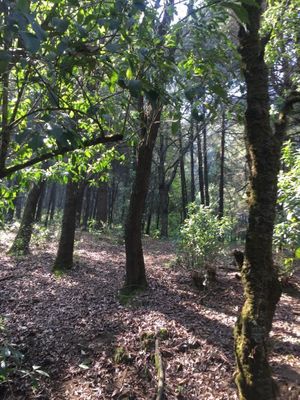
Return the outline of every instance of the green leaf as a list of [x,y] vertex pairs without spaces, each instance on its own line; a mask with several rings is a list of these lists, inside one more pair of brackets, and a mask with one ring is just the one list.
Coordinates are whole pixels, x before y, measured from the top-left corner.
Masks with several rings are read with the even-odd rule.
[[36,35],[29,32],[20,32],[20,35],[23,41],[24,45],[26,49],[27,50],[32,53],[36,53],[39,50],[40,46],[40,41]]
[[126,75],[127,79],[131,80],[133,78],[133,74],[131,68],[128,68],[126,72]]
[[300,247],[296,249],[295,253],[295,257],[296,259],[300,259]]
[[115,71],[114,70],[110,78],[110,84],[114,85],[115,84],[118,82],[119,76],[117,72]]

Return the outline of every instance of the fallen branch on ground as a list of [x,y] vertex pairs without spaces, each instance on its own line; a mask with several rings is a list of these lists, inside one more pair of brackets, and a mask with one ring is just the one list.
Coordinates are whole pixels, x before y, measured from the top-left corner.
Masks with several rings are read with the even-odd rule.
[[157,388],[156,400],[162,400],[164,395],[164,385],[165,377],[163,363],[161,353],[159,347],[159,340],[160,339],[156,338],[155,343],[155,364],[157,372],[158,383]]

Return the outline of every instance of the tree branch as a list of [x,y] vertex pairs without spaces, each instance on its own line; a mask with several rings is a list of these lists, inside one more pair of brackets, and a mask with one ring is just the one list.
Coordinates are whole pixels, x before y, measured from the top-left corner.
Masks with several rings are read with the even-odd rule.
[[8,176],[15,172],[19,171],[23,169],[34,165],[40,162],[48,160],[59,155],[63,155],[67,153],[78,149],[82,149],[103,143],[110,143],[120,141],[123,139],[123,135],[116,134],[116,135],[107,136],[105,137],[101,136],[97,138],[83,141],[81,146],[75,147],[70,146],[66,146],[56,149],[52,151],[36,157],[23,163],[19,164],[3,169],[0,173],[0,179]]

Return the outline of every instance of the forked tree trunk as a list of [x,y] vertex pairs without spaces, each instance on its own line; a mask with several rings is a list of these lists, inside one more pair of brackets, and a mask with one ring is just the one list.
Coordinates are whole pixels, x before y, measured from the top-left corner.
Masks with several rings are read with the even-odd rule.
[[155,143],[160,123],[161,113],[161,108],[152,106],[153,108],[149,116],[144,114],[146,113],[141,105],[142,133],[142,137],[137,150],[137,158],[136,173],[133,184],[130,200],[129,208],[125,226],[126,271],[125,283],[123,291],[128,293],[140,289],[145,288],[147,284],[142,245],[142,221],[145,203],[148,190],[152,159],[153,150]]
[[12,245],[9,251],[9,254],[16,255],[24,255],[29,254],[29,247],[32,234],[35,217],[36,210],[38,201],[42,191],[44,183],[44,181],[37,182],[39,183],[34,183],[28,194],[22,218],[20,227]]
[[264,45],[259,33],[262,1],[259,0],[259,7],[247,6],[250,21],[246,29],[242,26],[239,31],[240,51],[247,90],[246,131],[246,144],[250,175],[249,210],[249,222],[247,231],[245,251],[245,259],[241,273],[244,290],[245,301],[235,328],[236,381],[240,400],[276,400],[276,392],[268,361],[268,339],[276,306],[281,294],[281,290],[276,271],[272,258],[272,238],[274,225],[277,190],[277,175],[279,170],[282,135],[273,132],[270,124],[268,86],[268,72],[264,59]]
[[61,234],[59,242],[58,250],[53,269],[54,272],[60,272],[66,271],[72,268],[73,264],[73,256],[75,235],[76,221],[77,202],[78,188],[78,184],[74,182],[69,181],[66,188],[66,192],[64,208],[62,224]]

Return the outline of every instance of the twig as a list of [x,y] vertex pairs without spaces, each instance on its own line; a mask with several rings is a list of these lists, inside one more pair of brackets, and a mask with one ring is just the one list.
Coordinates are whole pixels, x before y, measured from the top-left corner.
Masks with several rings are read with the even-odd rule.
[[157,388],[156,400],[162,400],[164,395],[164,388],[165,376],[162,358],[159,347],[159,340],[160,339],[156,338],[155,343],[155,364],[157,372],[157,377],[158,381]]
[[0,282],[11,279],[16,278],[16,279],[24,277],[26,275],[10,275],[0,278]]

